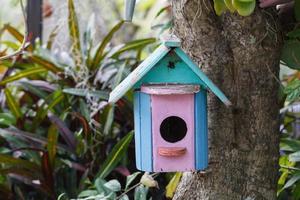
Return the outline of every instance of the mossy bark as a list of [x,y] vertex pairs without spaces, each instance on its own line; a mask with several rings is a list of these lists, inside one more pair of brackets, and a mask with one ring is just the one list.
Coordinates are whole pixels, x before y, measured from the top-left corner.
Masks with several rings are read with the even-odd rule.
[[263,199],[270,200],[276,199],[276,195],[278,172],[279,142],[279,128],[278,117],[279,107],[277,94],[280,84],[278,80],[281,40],[280,29],[275,15],[257,8],[251,16],[243,17],[236,14],[226,13],[219,17],[215,14],[211,0],[172,0],[172,7],[174,18],[174,32],[182,41],[183,48],[201,67],[204,72],[220,87],[233,103],[232,107],[225,107],[213,94],[209,95],[208,103],[209,151],[209,168],[205,171],[196,173],[185,173],[177,189],[174,199],[229,200],[259,200]]

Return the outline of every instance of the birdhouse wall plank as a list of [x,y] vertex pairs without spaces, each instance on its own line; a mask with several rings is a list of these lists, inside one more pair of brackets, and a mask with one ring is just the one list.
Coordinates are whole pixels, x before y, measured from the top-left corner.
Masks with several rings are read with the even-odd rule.
[[202,170],[208,167],[208,149],[207,118],[207,91],[203,89],[199,92],[195,94],[195,156],[196,170]]
[[140,125],[141,127],[140,108],[140,92],[138,91],[134,93],[134,125],[135,143],[135,151],[136,165],[137,169],[142,170],[141,159],[141,153],[142,149],[141,144],[141,132]]
[[146,94],[141,92],[140,95],[140,116],[141,120],[140,127],[140,142],[141,140],[140,147],[141,168],[143,171],[147,171],[151,172],[153,168],[152,167],[152,130],[151,109],[151,98],[149,94]]

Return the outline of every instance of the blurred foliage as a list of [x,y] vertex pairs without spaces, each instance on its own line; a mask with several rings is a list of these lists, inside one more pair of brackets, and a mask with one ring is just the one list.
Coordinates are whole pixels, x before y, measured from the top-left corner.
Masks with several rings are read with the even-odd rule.
[[300,28],[299,23],[300,21],[297,17],[299,10],[295,9],[295,15],[297,20],[294,30],[290,31],[286,36],[282,53],[282,64],[294,70],[291,74],[285,76],[282,81],[283,87],[283,93],[281,93],[281,99],[285,99],[285,102],[281,111],[281,128],[280,157],[279,163],[280,167],[279,171],[280,173],[280,177],[278,181],[278,199],[282,200],[291,199],[296,200],[300,199],[300,128],[300,79],[299,73],[300,67]]
[[[132,144],[133,130],[132,98],[131,92],[118,102],[116,106],[107,104],[108,93],[127,75],[139,64],[149,45],[151,49],[155,47],[156,38],[148,38],[136,40],[114,46],[110,44],[118,31],[126,25],[121,21],[114,26],[98,44],[93,37],[94,29],[93,25],[89,25],[84,32],[80,32],[73,0],[68,0],[68,23],[71,48],[69,52],[51,52],[51,46],[56,34],[50,35],[44,46],[37,42],[34,46],[29,45],[23,54],[0,63],[0,67],[4,73],[0,85],[1,89],[0,100],[0,196],[9,199],[63,199],[80,198],[97,199],[101,198],[112,199],[121,194],[120,199],[128,199],[127,195],[134,196],[138,199],[146,199],[149,189],[140,182],[135,188],[130,188],[131,183],[137,182],[140,173],[130,173],[136,171]],[[0,55],[5,55],[19,47],[24,36],[13,26],[5,25],[0,33],[9,33],[16,40],[0,43],[5,47]]]

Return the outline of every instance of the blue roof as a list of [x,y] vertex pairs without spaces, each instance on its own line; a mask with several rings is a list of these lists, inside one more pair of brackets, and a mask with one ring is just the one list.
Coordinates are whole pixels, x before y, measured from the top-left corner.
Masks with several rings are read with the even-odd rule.
[[131,73],[127,77],[110,93],[109,102],[114,103],[117,101],[140,80],[162,59],[172,50],[176,53],[179,58],[183,60],[187,65],[199,78],[203,82],[207,88],[213,92],[223,103],[227,105],[231,105],[231,103],[221,90],[211,81],[191,59],[180,47],[180,42],[172,37],[171,40],[165,41],[148,57]]

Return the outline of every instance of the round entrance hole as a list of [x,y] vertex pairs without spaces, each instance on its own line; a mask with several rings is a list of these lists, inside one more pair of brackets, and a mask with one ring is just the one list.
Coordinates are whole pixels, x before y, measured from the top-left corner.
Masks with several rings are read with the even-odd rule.
[[183,139],[185,136],[187,132],[187,127],[186,123],[182,118],[175,116],[170,116],[163,120],[163,121],[160,126],[160,131],[162,138],[168,142],[173,143],[177,142]]

